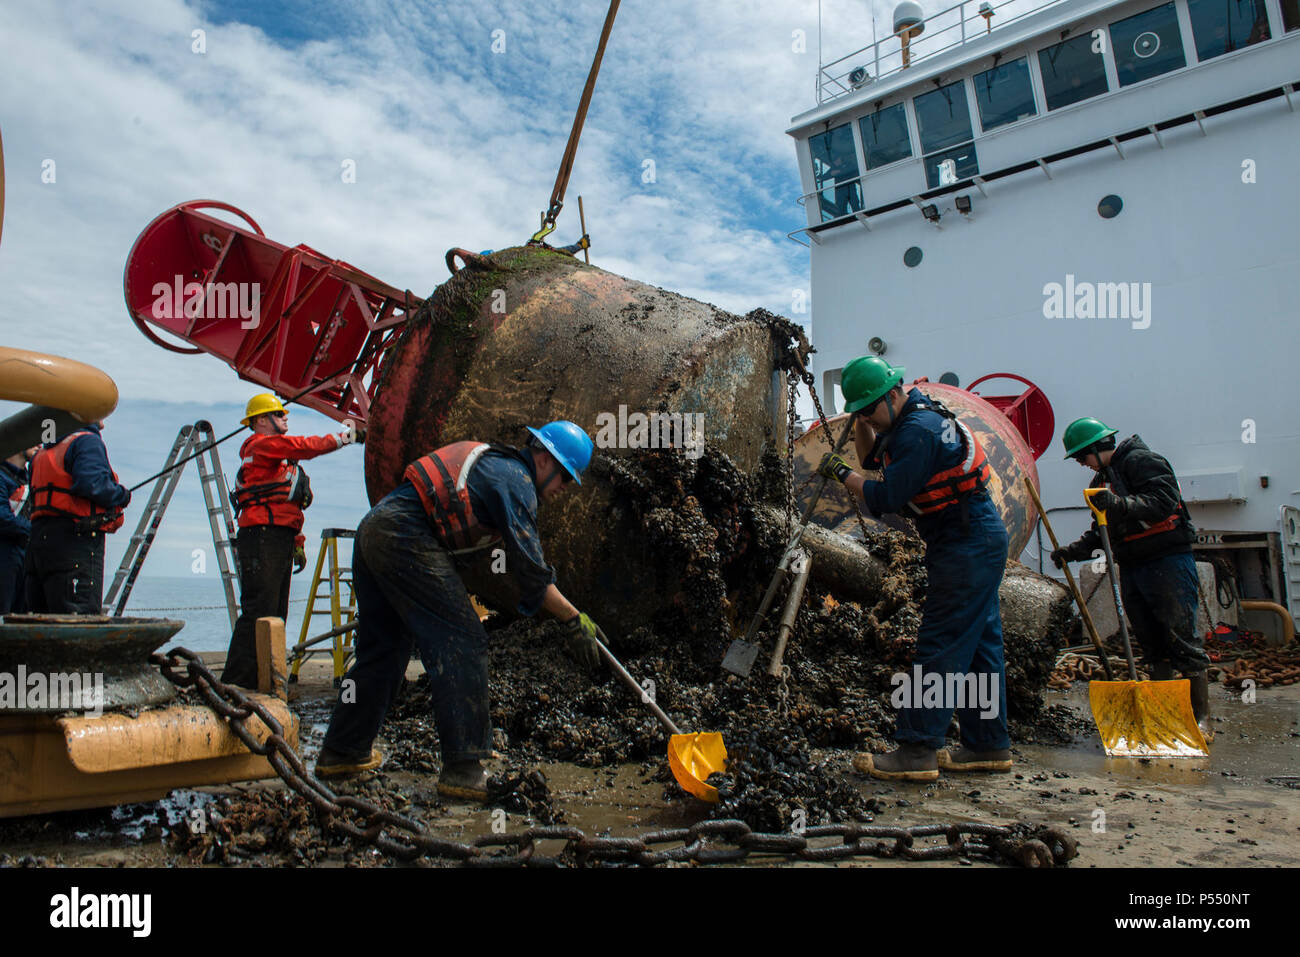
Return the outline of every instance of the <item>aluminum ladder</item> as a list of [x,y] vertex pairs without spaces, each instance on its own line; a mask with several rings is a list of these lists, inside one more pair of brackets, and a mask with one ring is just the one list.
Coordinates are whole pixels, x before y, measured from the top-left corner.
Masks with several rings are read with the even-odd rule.
[[187,463],[192,458],[197,465],[232,631],[239,614],[237,587],[237,558],[234,541],[235,527],[228,489],[221,467],[212,424],[204,420],[181,428],[163,467],[166,474],[156,482],[104,601],[105,607],[112,607],[112,616],[122,616],[134,585]]

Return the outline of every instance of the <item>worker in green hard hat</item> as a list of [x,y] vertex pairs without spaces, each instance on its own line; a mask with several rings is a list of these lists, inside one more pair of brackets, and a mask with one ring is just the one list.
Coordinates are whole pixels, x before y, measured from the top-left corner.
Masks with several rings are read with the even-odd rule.
[[[904,369],[873,355],[852,360],[842,371],[841,384],[846,410],[856,414],[854,433],[857,453],[865,468],[882,470],[881,480],[869,480],[852,470],[840,455],[829,452],[819,467],[820,474],[841,482],[875,514],[910,514],[926,547],[927,590],[912,670],[894,696],[899,709],[895,738],[900,746],[889,754],[857,754],[854,767],[879,779],[936,780],[940,767],[950,771],[1010,771],[1011,763],[1006,718],[1006,697],[999,589],[1008,553],[1008,537],[1001,517],[987,490],[992,471],[976,435],[940,402],[902,384]],[[961,746],[941,751],[954,710],[960,722]],[[940,688],[953,689],[953,698],[930,695],[937,676]],[[954,694],[973,685],[982,692],[972,696]]]
[[[1071,422],[1063,433],[1064,455],[1096,473],[1089,487],[1105,489],[1092,500],[1106,515],[1119,577],[1123,607],[1155,680],[1170,680],[1176,671],[1189,679],[1192,709],[1207,742],[1213,735],[1209,724],[1208,659],[1195,623],[1199,585],[1192,548],[1196,534],[1172,465],[1135,435],[1117,443],[1117,431],[1096,418],[1084,417]],[[1053,551],[1051,557],[1058,568],[1068,561],[1080,561],[1102,555],[1100,534],[1095,523],[1076,541]]]

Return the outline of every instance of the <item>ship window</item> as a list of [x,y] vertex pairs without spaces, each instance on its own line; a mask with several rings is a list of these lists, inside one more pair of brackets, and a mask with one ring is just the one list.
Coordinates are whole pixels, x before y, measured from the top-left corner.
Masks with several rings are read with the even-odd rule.
[[974,83],[981,124],[985,131],[1034,115],[1036,111],[1026,58],[1021,58],[978,74],[974,78]]
[[1120,86],[1126,86],[1184,67],[1186,63],[1174,3],[1170,2],[1111,24],[1110,29]]
[[964,83],[960,80],[928,93],[916,96],[914,100],[923,152],[928,153],[950,147],[973,139],[972,130]]
[[926,169],[928,188],[935,188],[954,184],[979,173],[975,144],[971,142],[955,148],[926,156],[924,161]]
[[911,156],[912,152],[904,103],[898,103],[861,118],[859,124],[868,169],[874,169]]
[[922,147],[925,157],[927,181],[930,188],[949,185],[979,172],[964,82],[960,80],[914,98]]
[[1300,0],[1282,0],[1281,5],[1282,19],[1285,32],[1293,31],[1300,27]]
[[1054,110],[1106,92],[1108,88],[1103,57],[1099,51],[1100,46],[1089,33],[1038,51],[1038,55],[1048,110]]
[[819,195],[820,209],[823,223],[862,210],[861,184],[856,179],[859,174],[858,164],[851,126],[846,124],[809,138],[815,187]]
[[1198,59],[1204,61],[1270,38],[1265,0],[1187,0]]

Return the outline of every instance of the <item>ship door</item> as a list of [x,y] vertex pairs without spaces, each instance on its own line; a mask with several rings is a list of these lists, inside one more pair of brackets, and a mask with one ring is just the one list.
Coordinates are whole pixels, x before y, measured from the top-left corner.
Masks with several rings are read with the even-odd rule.
[[1281,537],[1283,548],[1283,567],[1287,606],[1297,627],[1300,628],[1300,508],[1292,506],[1281,506]]

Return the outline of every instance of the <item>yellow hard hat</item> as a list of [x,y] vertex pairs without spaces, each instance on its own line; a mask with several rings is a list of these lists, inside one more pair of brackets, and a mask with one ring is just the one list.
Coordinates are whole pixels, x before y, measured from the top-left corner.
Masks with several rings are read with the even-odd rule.
[[240,423],[247,426],[251,419],[260,415],[273,412],[288,412],[280,401],[274,394],[265,393],[253,396],[247,403],[244,417]]

